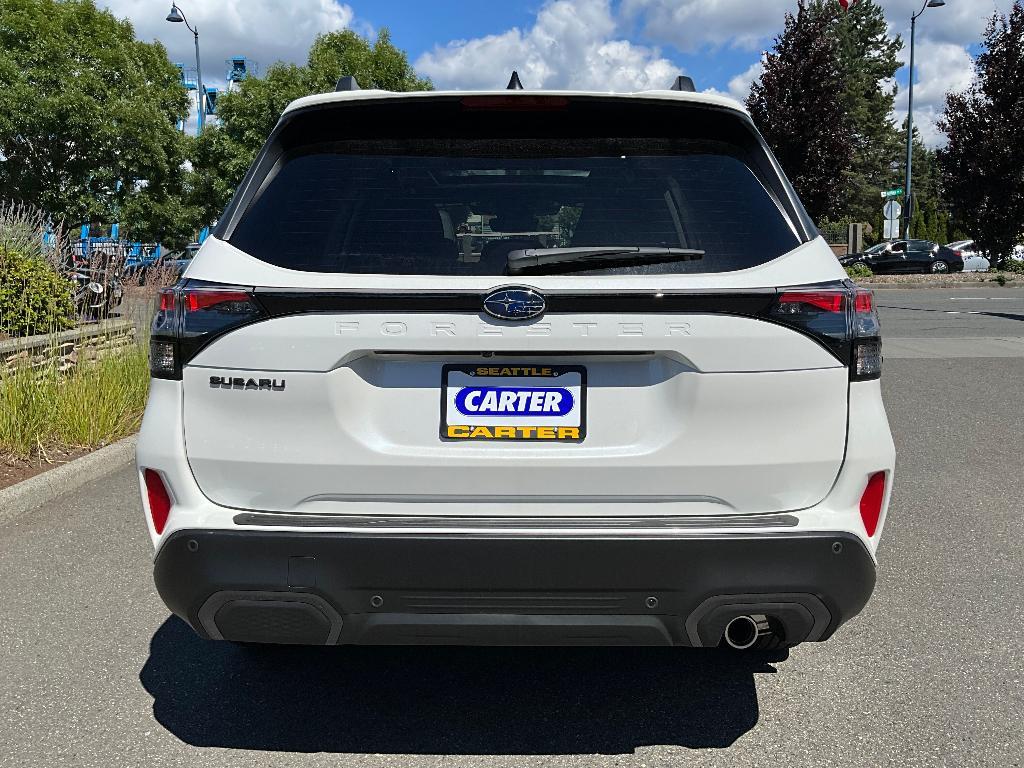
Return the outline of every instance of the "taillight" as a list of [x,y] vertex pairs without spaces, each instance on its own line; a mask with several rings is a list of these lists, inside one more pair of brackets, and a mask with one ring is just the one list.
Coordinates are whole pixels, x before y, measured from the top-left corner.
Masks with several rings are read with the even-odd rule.
[[201,348],[226,331],[249,323],[262,317],[263,311],[251,293],[243,288],[192,281],[160,292],[157,310],[151,327],[150,358],[151,375],[157,378],[181,379],[181,369]]
[[782,291],[769,311],[770,317],[775,321],[793,328],[813,338],[824,346],[843,362],[848,362],[850,351],[850,334],[847,310],[848,288],[841,287],[834,289],[794,289]]
[[824,346],[850,368],[850,375],[853,380],[877,379],[881,373],[881,349],[880,326],[871,291],[845,285],[834,287],[820,288],[814,287],[786,289],[780,292],[767,314],[773,321],[791,327],[813,338]]
[[249,293],[241,291],[202,290],[184,291],[184,301],[186,313],[191,313],[216,307],[219,311],[226,312],[248,311],[251,297]]
[[851,366],[851,379],[859,381],[877,379],[881,376],[882,366],[882,347],[880,322],[873,300],[873,293],[868,290],[857,288],[854,294],[852,321],[852,332],[853,340]]
[[884,499],[886,476],[885,472],[876,472],[870,478],[860,501],[860,512],[867,536],[872,538],[877,530]]
[[837,313],[842,312],[845,305],[846,291],[789,291],[781,293],[778,300],[780,312],[793,314],[803,311],[802,307],[812,307],[825,312]]
[[155,532],[159,535],[164,531],[172,503],[170,497],[159,473],[151,469],[144,469],[144,476],[150,513]]

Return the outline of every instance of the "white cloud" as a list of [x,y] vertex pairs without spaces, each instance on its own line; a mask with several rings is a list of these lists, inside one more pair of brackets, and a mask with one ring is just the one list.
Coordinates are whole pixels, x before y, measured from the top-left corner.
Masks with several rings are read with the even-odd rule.
[[729,97],[745,105],[754,81],[760,77],[763,72],[763,59],[757,61],[746,70],[730,79],[727,90],[723,91],[713,87],[706,88],[701,92],[705,93]]
[[[929,41],[924,45],[917,46],[915,58],[914,116],[915,124],[922,135],[922,139],[930,146],[941,145],[946,139],[934,124],[944,111],[946,93],[950,91],[962,91],[971,85],[973,74],[973,60],[965,48],[959,44]],[[904,120],[908,109],[909,91],[903,87],[898,94],[895,106],[895,116],[900,125]],[[909,51],[904,51],[901,58],[909,62]]]
[[744,72],[732,78],[729,83],[729,94],[734,98],[742,102],[746,100],[749,94],[754,81],[760,78],[764,70],[763,60],[758,60]]
[[503,33],[469,40],[457,40],[424,53],[416,62],[416,68],[433,79],[439,87],[466,89],[503,87],[513,69],[517,70],[526,89],[576,88],[609,91],[628,91],[667,87],[681,70],[654,48],[638,45],[617,36],[617,23],[608,0],[555,0],[542,7],[531,29],[513,28]]
[[[796,11],[797,0],[622,0],[622,12],[625,17],[639,22],[647,37],[660,43],[673,45],[681,50],[691,52],[718,46],[746,49],[759,49],[782,31],[784,13]],[[1009,12],[1013,0],[951,0],[944,7],[927,10],[918,23],[918,34],[939,42],[955,43],[965,46],[975,43],[979,40],[993,11]],[[909,37],[911,15],[921,10],[922,0],[875,0],[884,11],[892,32]]]
[[[1012,6],[1012,0],[950,0],[944,7],[926,10],[917,21],[918,43],[923,39],[966,46],[978,43],[993,12],[1008,13]],[[923,0],[879,0],[879,4],[884,8],[892,32],[901,34],[909,46],[910,22],[911,16],[921,11]]]
[[[915,52],[914,93],[914,123],[926,145],[933,147],[944,145],[946,138],[936,125],[944,110],[946,94],[951,91],[962,91],[971,85],[975,64],[967,48],[979,43],[993,12],[1008,13],[1012,5],[1012,0],[955,0],[942,7],[928,10],[918,19]],[[910,62],[910,17],[921,10],[921,0],[885,0],[884,5],[890,26],[890,34],[900,34],[906,43],[900,57],[905,67]],[[900,126],[906,118],[910,91],[906,85],[907,69],[900,72],[904,83],[897,96],[893,119]]]
[[[796,9],[796,0],[623,0],[622,11],[624,16],[638,25],[649,39],[690,53],[717,47],[737,49],[755,49],[767,47],[782,28],[784,13]],[[926,10],[917,23],[917,64],[915,76],[915,120],[927,144],[936,146],[945,139],[934,124],[944,108],[945,94],[951,90],[961,90],[970,84],[974,66],[967,47],[978,44],[993,11],[1009,13],[1013,0],[951,0],[944,7]],[[902,58],[905,65],[909,57],[910,17],[921,10],[922,0],[877,0],[888,18],[890,34],[903,36],[905,44]],[[742,100],[749,91],[750,84],[760,73],[756,62],[751,68],[733,78],[729,84],[729,95]],[[902,124],[907,106],[907,88],[900,89],[893,118]],[[907,71],[905,67],[897,76],[905,82]]]
[[796,0],[623,0],[622,11],[625,17],[638,20],[646,35],[654,40],[673,45],[683,51],[692,52],[711,46],[727,46],[755,50],[781,29],[784,12],[796,8]]
[[[179,6],[192,26],[199,30],[204,82],[209,85],[224,85],[226,72],[225,59],[241,55],[257,62],[263,70],[277,60],[304,63],[309,46],[318,34],[350,27],[355,15],[351,7],[331,0],[289,0],[283,3],[272,0],[181,0]],[[164,20],[171,6],[171,0],[101,0],[101,4],[119,18],[126,18],[133,23],[137,37],[143,40],[158,39],[164,44],[172,61],[185,63],[186,67],[195,68],[195,53],[193,37],[182,23],[173,24]]]
[[[742,101],[762,69],[758,55],[782,29],[784,13],[795,9],[797,0],[620,0],[546,0],[532,25],[481,37],[439,44],[419,57],[415,65],[441,88],[501,88],[515,68],[528,89],[573,88],[626,91],[665,87],[682,71],[656,45],[665,45],[682,52],[702,52],[741,60],[725,94]],[[276,60],[301,62],[317,33],[352,27],[371,32],[370,22],[357,19],[351,6],[332,0],[182,0],[182,9],[200,29],[206,83],[223,86],[225,58],[244,54],[264,68]],[[1013,0],[950,0],[944,7],[927,10],[918,23],[915,119],[929,145],[943,141],[934,124],[943,107],[945,92],[968,86],[973,68],[967,47],[978,43],[993,10],[1008,12]],[[192,37],[184,27],[164,21],[171,0],[101,0],[116,16],[130,18],[140,39],[161,39],[172,60],[194,67]],[[922,0],[876,0],[886,13],[891,34],[900,34],[908,42],[910,15],[920,10]],[[906,87],[901,89],[893,118],[901,122],[906,109]],[[372,14],[373,4],[351,0],[367,14]],[[635,42],[638,30],[649,44]],[[905,83],[906,68],[896,76]]]

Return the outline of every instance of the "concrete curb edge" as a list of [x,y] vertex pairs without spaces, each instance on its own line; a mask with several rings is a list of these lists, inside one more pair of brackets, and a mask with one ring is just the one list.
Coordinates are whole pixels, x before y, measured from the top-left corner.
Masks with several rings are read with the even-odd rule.
[[0,491],[0,526],[14,519],[88,483],[110,474],[134,461],[137,435],[132,435],[67,463],[41,473]]

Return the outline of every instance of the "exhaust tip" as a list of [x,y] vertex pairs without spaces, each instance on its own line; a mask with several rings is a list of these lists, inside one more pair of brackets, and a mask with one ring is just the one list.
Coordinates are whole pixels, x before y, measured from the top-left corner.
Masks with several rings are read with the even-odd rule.
[[726,625],[724,633],[725,643],[731,648],[738,650],[747,650],[753,648],[764,638],[768,637],[772,632],[770,624],[766,616],[762,615],[742,615],[734,618]]

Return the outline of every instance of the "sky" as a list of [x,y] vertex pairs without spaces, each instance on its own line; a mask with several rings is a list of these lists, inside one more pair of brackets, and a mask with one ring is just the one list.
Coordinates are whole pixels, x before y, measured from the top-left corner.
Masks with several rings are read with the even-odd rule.
[[[438,88],[502,88],[515,68],[527,89],[561,87],[621,91],[667,87],[678,73],[693,76],[698,88],[744,99],[759,71],[761,58],[783,26],[784,13],[795,8],[797,0],[511,0],[483,2],[464,0],[347,0],[180,0],[179,6],[199,32],[205,84],[224,86],[226,58],[242,54],[263,68],[278,60],[302,63],[316,34],[348,27],[372,38],[384,26],[390,30],[393,43],[406,51],[419,73],[430,77]],[[962,90],[972,82],[972,57],[993,11],[1008,12],[1013,0],[947,0],[945,7],[928,9],[918,21],[915,76],[915,122],[928,145],[941,146],[944,138],[935,125],[948,90]],[[131,20],[140,39],[160,39],[172,59],[194,67],[193,37],[183,25],[165,22],[171,0],[99,0],[117,16]],[[909,40],[910,17],[922,7],[924,0],[876,0],[885,11],[891,32]],[[907,66],[895,77],[899,90],[894,118],[903,121],[907,108]],[[901,56],[905,65],[909,57],[909,41]]]

